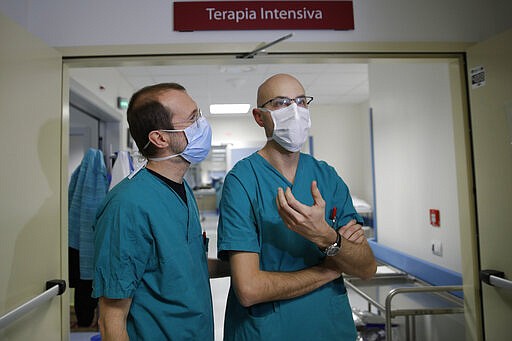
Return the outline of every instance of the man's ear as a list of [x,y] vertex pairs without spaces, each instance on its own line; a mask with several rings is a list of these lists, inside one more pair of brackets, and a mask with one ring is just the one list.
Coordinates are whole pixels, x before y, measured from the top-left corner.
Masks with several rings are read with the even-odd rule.
[[264,127],[264,120],[262,116],[264,112],[265,111],[259,108],[254,108],[252,112],[253,114],[253,116],[256,122],[260,127]]
[[149,141],[158,148],[165,148],[169,146],[169,143],[167,135],[169,135],[157,130],[156,130],[149,132],[148,137]]

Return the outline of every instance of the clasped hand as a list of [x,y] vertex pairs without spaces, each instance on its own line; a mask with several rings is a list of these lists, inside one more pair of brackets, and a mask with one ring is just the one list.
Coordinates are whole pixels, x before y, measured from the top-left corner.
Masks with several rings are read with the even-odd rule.
[[[303,204],[294,197],[289,187],[284,190],[278,187],[278,193],[276,198],[276,202],[279,214],[283,221],[289,229],[301,235],[319,246],[323,246],[328,245],[334,242],[332,229],[325,220],[325,208],[326,204],[317,186],[316,180],[311,183],[311,191],[314,202],[312,206],[308,206]],[[351,220],[347,225],[341,227],[339,231],[343,238],[355,243],[362,243],[364,239],[364,232],[359,224],[355,220]]]

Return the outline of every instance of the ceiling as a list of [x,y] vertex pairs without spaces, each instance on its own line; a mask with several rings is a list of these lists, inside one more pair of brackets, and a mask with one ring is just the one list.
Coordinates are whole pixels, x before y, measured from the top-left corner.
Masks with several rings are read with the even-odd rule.
[[85,84],[91,83],[91,79],[97,78],[98,80],[109,84],[105,77],[116,77],[127,82],[134,91],[148,85],[163,82],[176,82],[182,84],[196,101],[204,114],[209,115],[209,104],[247,103],[254,107],[256,100],[256,88],[268,77],[277,73],[288,73],[293,75],[301,81],[306,90],[306,94],[314,97],[313,105],[357,104],[365,101],[369,97],[368,74],[368,65],[364,63],[353,63],[261,64],[254,63],[248,64],[233,63],[231,64],[200,64],[194,65],[188,64],[157,66],[123,66],[111,68],[91,68],[83,69],[84,72],[73,72],[72,76],[77,82]]

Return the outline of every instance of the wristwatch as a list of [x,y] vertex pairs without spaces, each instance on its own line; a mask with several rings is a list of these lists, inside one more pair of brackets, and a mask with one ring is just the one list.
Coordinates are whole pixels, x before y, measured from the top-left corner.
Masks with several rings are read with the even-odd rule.
[[326,256],[334,256],[338,254],[341,249],[341,239],[342,239],[340,234],[336,229],[337,238],[335,242],[336,243],[334,243],[323,250]]

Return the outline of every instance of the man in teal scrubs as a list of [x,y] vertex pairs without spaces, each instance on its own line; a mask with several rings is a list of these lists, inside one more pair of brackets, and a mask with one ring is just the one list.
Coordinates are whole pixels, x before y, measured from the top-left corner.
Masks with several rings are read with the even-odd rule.
[[191,189],[182,178],[191,164],[202,161],[209,153],[211,142],[211,128],[193,100],[181,85],[174,83],[164,83],[143,88],[132,96],[127,113],[130,131],[141,153],[147,160],[147,164],[114,187],[109,193],[99,209],[95,226],[95,269],[93,285],[93,297],[99,297],[99,322],[102,340],[204,340],[213,340],[214,336],[212,303],[209,279],[209,264],[213,276],[226,275],[214,260],[209,261],[206,256],[207,246],[202,234],[197,205]]
[[341,274],[345,273],[363,278],[370,278],[376,271],[375,260],[361,228],[362,219],[355,211],[347,186],[332,167],[299,151],[307,139],[311,122],[308,105],[311,100],[298,80],[287,74],[278,74],[267,79],[258,89],[258,107],[252,110],[257,124],[264,128],[268,141],[262,149],[237,163],[225,178],[220,208],[218,235],[219,258],[230,260],[232,281],[227,304],[224,331],[224,340],[355,340],[356,333],[346,291]]

